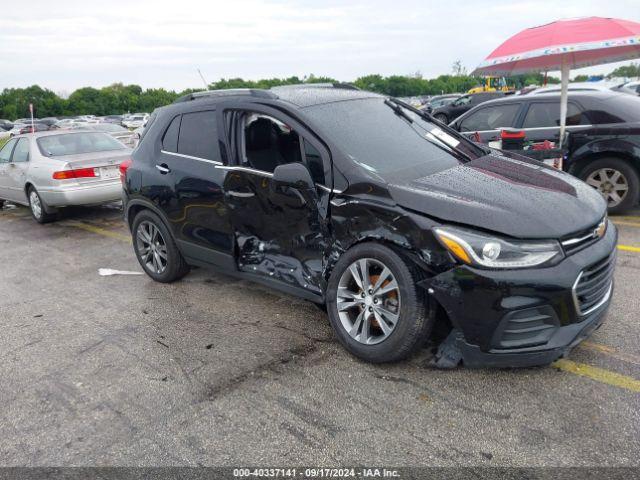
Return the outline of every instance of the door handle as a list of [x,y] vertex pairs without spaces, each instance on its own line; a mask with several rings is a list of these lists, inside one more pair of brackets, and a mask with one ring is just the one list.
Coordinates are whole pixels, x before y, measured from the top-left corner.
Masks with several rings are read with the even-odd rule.
[[168,165],[163,163],[155,166],[157,170],[159,170],[162,175],[163,173],[163,175],[171,172],[170,167],[169,169]]

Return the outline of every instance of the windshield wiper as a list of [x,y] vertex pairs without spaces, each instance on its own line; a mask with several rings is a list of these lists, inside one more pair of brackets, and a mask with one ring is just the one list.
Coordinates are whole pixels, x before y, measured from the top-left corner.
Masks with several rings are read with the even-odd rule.
[[391,108],[394,112],[395,113],[400,116],[407,120],[409,123],[413,123],[413,119],[405,112],[401,105],[396,102],[393,102],[395,101],[390,99],[386,99],[385,98],[384,103]]
[[[484,149],[469,140],[458,132],[457,132],[438,120],[426,111],[420,110],[394,97],[391,97],[384,100],[386,104],[391,103],[394,109],[408,110],[427,120],[440,128],[439,126],[443,126],[445,131],[451,131],[468,143],[471,147],[481,151],[484,154],[488,153]],[[452,146],[447,143],[440,141],[449,148],[463,157],[468,161],[472,161],[473,159],[467,152],[457,147]],[[407,116],[406,112],[401,112]]]

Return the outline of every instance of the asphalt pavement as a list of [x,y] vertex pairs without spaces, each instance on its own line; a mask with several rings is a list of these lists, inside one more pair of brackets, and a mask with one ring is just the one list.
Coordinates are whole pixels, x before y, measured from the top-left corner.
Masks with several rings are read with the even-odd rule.
[[154,283],[145,275],[98,276],[99,268],[141,272],[119,210],[113,207],[70,210],[58,222],[42,226],[35,223],[25,208],[8,205],[0,213],[0,466],[132,466],[185,465],[238,466],[347,465],[410,466],[640,466],[640,435],[640,209],[613,219],[621,231],[614,300],[606,323],[566,359],[550,367],[511,370],[429,369],[427,349],[407,362],[382,366],[363,363],[345,352],[335,340],[326,316],[312,304],[248,282],[198,268],[181,281],[170,285]]

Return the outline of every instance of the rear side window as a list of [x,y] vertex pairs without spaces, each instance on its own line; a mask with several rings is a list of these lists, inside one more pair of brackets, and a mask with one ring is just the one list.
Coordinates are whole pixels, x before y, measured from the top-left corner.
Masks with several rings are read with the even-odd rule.
[[170,152],[176,153],[178,150],[178,137],[179,133],[181,116],[177,115],[171,122],[166,130],[162,140],[162,144],[163,150]]
[[[532,103],[528,110],[523,124],[523,128],[560,127],[560,102],[554,102],[552,103]],[[574,103],[568,103],[567,108],[567,118],[566,125],[580,125],[589,123],[580,110]]]
[[221,161],[218,144],[216,117],[215,111],[203,111],[183,114],[180,127],[177,152],[182,154],[215,161]]
[[18,142],[14,151],[12,161],[15,163],[21,163],[29,161],[29,141],[25,138],[21,138]]
[[470,115],[461,122],[460,127],[460,131],[480,131],[493,130],[513,126],[516,115],[520,108],[520,104],[504,104],[484,107],[477,110]]

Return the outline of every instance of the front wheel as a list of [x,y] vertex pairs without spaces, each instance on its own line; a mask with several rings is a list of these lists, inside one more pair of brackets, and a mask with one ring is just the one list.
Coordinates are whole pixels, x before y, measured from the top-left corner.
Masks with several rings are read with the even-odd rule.
[[166,226],[156,214],[145,209],[134,218],[132,229],[134,250],[137,258],[144,271],[155,281],[163,283],[170,283],[183,277],[189,272],[190,268],[180,252]]
[[433,321],[428,318],[424,291],[415,284],[421,279],[417,268],[406,261],[390,248],[376,243],[363,243],[349,250],[338,261],[329,280],[327,292],[327,309],[332,326],[339,340],[348,351],[361,359],[375,363],[401,361],[422,346],[433,325]]
[[608,211],[613,214],[622,212],[631,208],[637,205],[640,188],[640,182],[637,171],[627,162],[618,158],[602,158],[588,164],[580,173],[580,178],[599,192],[603,197],[607,203]]

